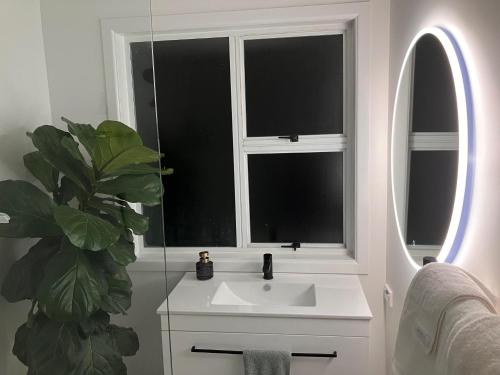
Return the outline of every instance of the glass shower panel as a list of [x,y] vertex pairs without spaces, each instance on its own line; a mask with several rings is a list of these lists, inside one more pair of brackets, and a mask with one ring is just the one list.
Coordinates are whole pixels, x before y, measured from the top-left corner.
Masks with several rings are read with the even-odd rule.
[[[26,131],[32,133],[29,140],[21,144],[30,154],[25,159],[26,166],[41,183],[36,185],[54,204],[54,232],[46,234],[39,228],[29,237],[43,237],[27,256],[16,262],[29,248],[24,242],[0,239],[0,246],[18,251],[1,259],[0,279],[3,283],[0,310],[7,318],[9,326],[5,336],[10,344],[16,342],[15,355],[9,353],[7,371],[0,359],[0,373],[27,373],[54,373],[74,373],[77,367],[83,373],[122,374],[169,374],[171,366],[168,359],[163,363],[160,318],[155,311],[167,298],[167,277],[161,232],[155,249],[146,249],[144,242],[157,227],[163,229],[162,198],[153,70],[151,0],[93,0],[87,1],[41,0],[9,9],[21,26],[8,37],[19,42],[15,51],[5,51],[14,66],[27,63],[15,60],[20,50],[29,50],[33,58],[26,67],[27,75],[38,71],[43,78],[24,88],[21,79],[15,93],[24,99],[23,107],[28,113],[46,98],[46,109],[27,115],[35,121],[14,128],[16,139],[24,139]],[[28,342],[25,347],[26,358],[19,351],[21,338],[36,336],[45,344],[35,348]],[[55,331],[63,334],[82,349],[75,354],[68,345],[59,344]],[[34,279],[15,280],[21,269],[30,264],[36,265],[36,272],[23,271],[23,275],[33,275]],[[2,178],[31,180],[21,168],[12,168],[13,174]],[[33,289],[28,294],[14,295],[16,283]],[[156,206],[161,212],[148,218],[142,214]],[[7,303],[22,299],[32,300],[34,306]],[[45,95],[31,104],[32,89]],[[34,36],[27,45],[25,25]],[[101,358],[99,362],[87,361],[95,357]],[[84,366],[96,366],[91,372]],[[38,367],[43,359],[44,371]],[[54,127],[39,127],[47,123]]]

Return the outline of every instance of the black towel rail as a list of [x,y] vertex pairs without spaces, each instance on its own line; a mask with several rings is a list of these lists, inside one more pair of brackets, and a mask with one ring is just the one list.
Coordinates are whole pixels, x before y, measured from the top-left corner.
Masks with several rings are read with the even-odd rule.
[[[205,349],[197,348],[196,349],[196,345],[191,347],[191,352],[196,353],[204,353],[225,354],[242,355],[244,351],[230,350]],[[291,357],[305,357],[328,358],[337,358],[337,350],[332,353],[305,353],[295,352],[291,353]]]

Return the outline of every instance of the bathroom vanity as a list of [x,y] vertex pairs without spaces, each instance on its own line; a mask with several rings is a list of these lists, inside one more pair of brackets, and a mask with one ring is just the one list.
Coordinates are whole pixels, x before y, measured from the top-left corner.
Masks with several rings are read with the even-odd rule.
[[198,281],[194,272],[186,274],[158,310],[161,320],[165,373],[170,375],[169,360],[171,354],[174,375],[189,375],[203,373],[210,369],[209,373],[224,375],[243,375],[243,361],[240,352],[245,349],[284,350],[292,352],[291,374],[296,375],[324,374],[369,375],[368,363],[369,322],[372,316],[357,275],[275,274],[274,280],[264,280],[259,273],[218,273],[209,281]]

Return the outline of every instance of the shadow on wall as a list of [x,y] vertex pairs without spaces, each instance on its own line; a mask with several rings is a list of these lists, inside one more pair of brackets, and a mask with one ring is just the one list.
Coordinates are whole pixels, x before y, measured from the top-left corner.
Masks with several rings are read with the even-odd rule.
[[0,149],[0,169],[2,172],[2,176],[0,176],[2,180],[7,176],[11,178],[20,179],[26,180],[35,183],[33,180],[33,176],[29,174],[23,163],[23,155],[34,150],[31,140],[27,137],[26,132],[31,131],[38,125],[36,124],[32,124],[32,128],[25,128],[22,126],[16,127],[18,128],[5,129],[0,133],[2,146]]
[[[14,304],[8,302],[0,295],[0,374],[22,374],[26,372],[26,367],[21,363],[11,353],[16,329],[25,321],[30,305],[28,301]],[[0,283],[2,283],[4,278],[12,264],[23,255],[32,244],[32,240],[0,239],[0,252],[1,256],[0,267]]]
[[[12,179],[23,179],[33,182],[33,178],[24,167],[23,160],[23,155],[28,152],[32,151],[33,147],[30,140],[26,135],[26,131],[31,130],[24,127],[26,125],[16,124],[6,124],[11,128],[4,126],[0,135],[2,142],[2,147],[0,147],[0,162],[1,179],[11,178]],[[26,367],[18,361],[16,357],[11,354],[16,328],[26,321],[26,315],[29,309],[29,305],[28,301],[14,304],[9,303],[0,295],[0,374],[22,374],[26,372]],[[34,242],[33,240],[6,239],[2,238],[0,241],[0,286],[12,264],[17,260],[24,255]]]
[[[133,284],[133,290],[132,305],[127,315],[114,317],[113,321],[121,325],[134,328],[139,337],[140,344],[140,348],[136,356],[124,358],[130,375],[163,375],[163,368],[160,317],[156,314],[156,310],[165,299],[167,295],[164,272],[141,272],[131,271],[130,274]],[[168,288],[170,292],[184,274],[182,272],[168,273]]]

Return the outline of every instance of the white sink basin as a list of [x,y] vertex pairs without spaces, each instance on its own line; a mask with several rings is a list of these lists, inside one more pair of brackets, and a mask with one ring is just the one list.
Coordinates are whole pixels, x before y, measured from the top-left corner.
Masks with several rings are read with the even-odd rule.
[[257,281],[223,281],[218,286],[210,304],[217,305],[261,306],[316,306],[316,301],[315,285],[311,283],[292,283]]
[[211,316],[215,315],[236,316],[260,316],[283,317],[368,319],[372,316],[357,276],[353,275],[339,275],[274,273],[274,280],[264,280],[261,273],[230,273],[216,272],[211,280],[197,281],[195,273],[187,272],[169,295],[168,299],[158,308],[158,313],[164,315],[170,314],[177,316],[188,315]]

